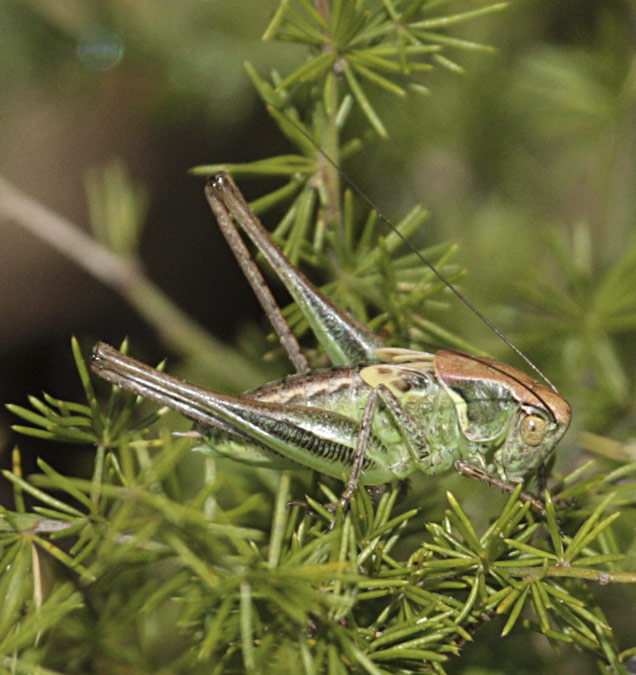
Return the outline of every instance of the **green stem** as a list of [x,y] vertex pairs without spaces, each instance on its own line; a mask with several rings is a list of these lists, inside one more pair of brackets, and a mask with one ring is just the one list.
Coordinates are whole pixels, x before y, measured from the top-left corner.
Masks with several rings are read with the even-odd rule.
[[522,577],[529,580],[547,577],[561,577],[580,578],[595,581],[602,585],[610,583],[636,583],[636,573],[624,572],[612,572],[602,571],[593,568],[571,567],[559,565],[545,567],[518,567],[506,568],[506,573],[518,577]]
[[324,152],[332,161],[328,162],[323,154],[318,153],[317,162],[322,183],[324,190],[326,222],[328,230],[337,229],[339,243],[344,244],[344,232],[342,227],[340,174],[338,170],[340,154],[339,132],[336,123],[338,104],[337,84],[335,75],[332,71],[326,78],[324,93],[324,120],[321,141],[321,146]]
[[268,564],[271,568],[275,568],[279,566],[285,530],[287,524],[289,493],[290,489],[291,477],[291,472],[285,469],[281,474],[272,524],[269,551],[268,560]]

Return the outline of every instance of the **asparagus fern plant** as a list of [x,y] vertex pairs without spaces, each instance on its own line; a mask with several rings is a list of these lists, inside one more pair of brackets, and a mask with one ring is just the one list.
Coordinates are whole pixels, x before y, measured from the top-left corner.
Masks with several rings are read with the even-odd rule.
[[[404,499],[402,486],[391,486],[374,498],[360,489],[349,513],[334,524],[322,501],[337,501],[331,482],[257,470],[239,471],[229,462],[196,455],[188,438],[173,436],[178,419],[114,388],[107,396],[95,391],[77,340],[72,347],[86,402],[30,397],[30,407],[9,406],[23,420],[16,430],[45,440],[80,444],[95,457],[91,480],[62,475],[40,461],[41,474],[22,476],[19,448],[13,452],[13,470],[4,473],[14,488],[15,510],[2,510],[0,526],[0,665],[5,672],[209,672],[395,673],[450,672],[467,643],[479,642],[485,622],[496,621],[502,637],[516,631],[541,633],[555,649],[567,644],[593,653],[601,672],[621,673],[636,648],[621,652],[594,586],[636,582],[636,573],[623,569],[619,505],[633,515],[635,460],[626,447],[618,445],[618,469],[601,473],[591,461],[556,479],[544,496],[547,518],[537,518],[514,492],[486,523],[462,505],[461,486],[432,503],[430,482],[412,486]],[[490,49],[450,34],[448,27],[503,9],[502,2],[444,14],[444,2],[410,1],[282,0],[264,36],[305,45],[308,56],[292,73],[264,78],[248,63],[247,71],[275,122],[294,147],[296,153],[243,164],[205,165],[192,171],[203,176],[224,169],[236,176],[282,176],[286,184],[252,203],[256,212],[284,208],[275,236],[293,262],[318,268],[327,278],[326,292],[397,343],[416,347],[434,340],[465,348],[469,345],[419,314],[439,305],[439,284],[413,253],[404,253],[397,235],[381,231],[376,211],[363,212],[353,191],[345,189],[337,166],[375,137],[387,138],[390,126],[373,107],[378,91],[401,97],[411,90],[422,93],[427,72],[436,65],[457,73],[466,52]],[[118,216],[107,222],[103,206],[94,216],[101,241],[120,257],[134,255],[136,233],[120,234]],[[412,236],[427,214],[418,205],[396,226],[404,236]],[[462,274],[449,264],[453,246],[424,251],[454,279]],[[108,184],[92,180],[92,204],[107,203]],[[287,317],[299,335],[307,329],[292,306]],[[138,223],[143,198],[121,217]],[[309,510],[287,504],[300,495],[311,505]],[[352,135],[356,113],[363,132]],[[588,436],[590,449],[603,445]]]

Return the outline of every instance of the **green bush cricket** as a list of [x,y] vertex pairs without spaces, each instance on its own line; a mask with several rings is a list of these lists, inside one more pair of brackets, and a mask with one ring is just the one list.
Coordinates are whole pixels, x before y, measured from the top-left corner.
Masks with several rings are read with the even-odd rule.
[[[570,424],[571,408],[552,386],[543,385],[521,371],[495,360],[446,349],[432,353],[386,347],[382,338],[324,295],[287,259],[271,238],[227,174],[219,174],[207,183],[205,193],[221,229],[298,373],[237,396],[217,393],[164,374],[100,342],[93,348],[92,369],[102,378],[129,391],[176,410],[195,422],[197,432],[213,453],[257,466],[273,468],[306,467],[346,482],[341,502],[345,506],[359,484],[374,485],[405,478],[417,469],[430,476],[454,467],[460,472],[509,490],[523,478],[542,469]],[[295,300],[333,365],[329,368],[312,371],[239,232],[235,222],[259,250]],[[541,502],[524,493],[524,498],[541,511]]]

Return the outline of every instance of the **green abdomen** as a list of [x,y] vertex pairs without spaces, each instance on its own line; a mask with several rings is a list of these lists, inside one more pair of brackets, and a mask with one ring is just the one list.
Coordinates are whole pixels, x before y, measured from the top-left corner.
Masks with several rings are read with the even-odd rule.
[[[288,454],[284,456],[248,439],[222,431],[210,430],[210,440],[215,450],[221,454],[253,464],[274,468],[303,465],[329,475],[347,480],[349,474],[358,438],[358,425],[372,387],[361,378],[360,371],[364,366],[355,367],[343,366],[288,377],[280,381],[270,383],[241,395],[242,399],[309,409],[318,416],[323,411],[347,418],[348,424],[343,423],[335,433],[320,437],[291,462]],[[372,435],[369,441],[361,480],[365,484],[377,484],[408,476],[416,468],[432,474],[446,469],[460,456],[461,450],[457,445],[457,422],[452,402],[435,380],[431,380],[424,391],[411,390],[398,396],[400,403],[421,428],[424,434],[430,441],[425,452],[415,451],[384,404],[379,402],[373,418]]]

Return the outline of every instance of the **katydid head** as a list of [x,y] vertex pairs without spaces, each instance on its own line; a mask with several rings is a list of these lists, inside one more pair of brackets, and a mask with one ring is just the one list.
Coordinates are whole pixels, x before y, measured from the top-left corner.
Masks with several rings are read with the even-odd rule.
[[570,424],[571,412],[569,404],[554,390],[538,382],[523,372],[493,359],[442,349],[435,356],[434,367],[438,380],[453,398],[462,432],[470,442],[493,446],[494,452],[489,461],[492,471],[504,479],[521,478],[538,469],[547,461]]

